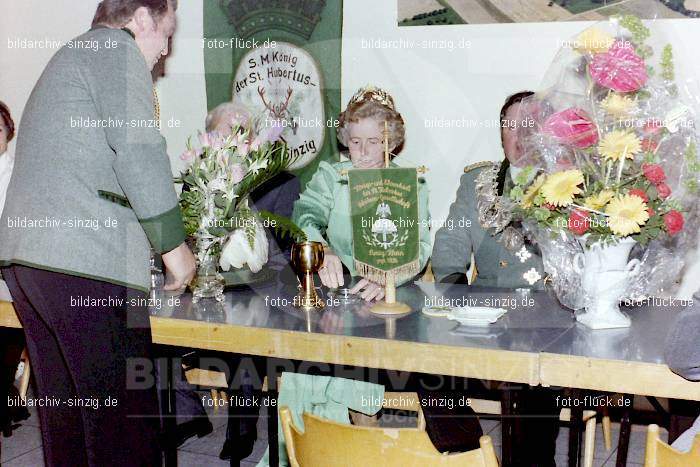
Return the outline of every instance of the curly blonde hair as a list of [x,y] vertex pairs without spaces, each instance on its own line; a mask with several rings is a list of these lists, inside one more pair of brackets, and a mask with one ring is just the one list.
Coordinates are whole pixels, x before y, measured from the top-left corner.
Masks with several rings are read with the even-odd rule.
[[[389,150],[392,151],[399,147],[403,144],[405,137],[405,130],[404,121],[400,113],[396,111],[393,105],[393,99],[381,90],[369,89],[363,91],[361,90],[353,96],[345,110],[340,114],[337,135],[339,142],[347,148],[349,138],[347,125],[351,122],[355,123],[362,119],[369,118],[377,120],[383,128],[383,121],[388,122],[389,142]],[[381,91],[381,98],[378,96]]]

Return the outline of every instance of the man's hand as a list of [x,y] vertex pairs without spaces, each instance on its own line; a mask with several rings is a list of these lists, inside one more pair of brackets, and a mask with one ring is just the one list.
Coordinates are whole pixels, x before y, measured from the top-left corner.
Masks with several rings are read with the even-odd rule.
[[364,289],[360,295],[363,300],[369,301],[376,300],[380,300],[385,296],[385,291],[384,287],[376,283],[363,278],[351,289],[350,293],[355,294]]
[[186,244],[184,242],[176,248],[162,255],[163,262],[168,274],[168,279],[163,290],[170,291],[177,291],[185,288],[194,277],[196,273],[196,261],[194,256]]
[[318,272],[320,278],[323,285],[330,288],[337,288],[344,285],[343,270],[341,259],[329,248],[327,246],[324,250],[324,261],[322,266]]

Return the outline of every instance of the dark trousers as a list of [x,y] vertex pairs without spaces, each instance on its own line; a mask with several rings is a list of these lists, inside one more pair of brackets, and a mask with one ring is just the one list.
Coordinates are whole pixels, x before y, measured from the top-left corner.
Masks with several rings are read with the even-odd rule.
[[[231,394],[234,396],[228,407],[228,419],[226,435],[226,439],[235,443],[239,436],[257,438],[257,423],[260,411],[262,398],[262,384],[267,372],[265,358],[252,356],[230,357],[227,362],[230,371],[227,377]],[[239,434],[235,433],[234,417],[238,418]]]
[[[174,393],[174,412],[177,424],[183,424],[201,418],[209,419],[207,413],[203,405],[202,400],[196,391],[196,387],[190,384],[187,380],[181,364],[184,359],[182,353],[179,349],[175,351],[162,347],[156,346],[154,351],[156,359],[166,358],[172,359],[173,369],[173,377],[172,386]],[[159,366],[156,364],[156,379],[159,396],[166,387],[167,380],[164,375],[160,375]]]
[[20,357],[25,344],[23,331],[19,329],[0,328],[0,431],[12,423],[11,418],[12,409],[11,411],[8,406],[8,397],[17,393],[15,391],[11,391]]
[[519,404],[517,408],[513,434],[515,450],[515,457],[512,465],[520,467],[555,467],[556,440],[558,436],[560,422],[559,417],[561,409],[557,404],[556,397],[562,394],[561,390],[541,387],[524,387],[520,389],[513,389],[521,392],[518,395]]
[[[131,383],[127,377],[130,367],[142,368],[151,366],[151,337],[148,312],[143,301],[145,294],[104,282],[15,265],[2,270],[14,301],[14,305],[25,332],[36,387],[35,394],[41,426],[45,462],[47,466],[156,466],[161,464],[158,438],[160,427],[158,403],[154,384]],[[99,300],[99,306],[84,301],[87,299]]]

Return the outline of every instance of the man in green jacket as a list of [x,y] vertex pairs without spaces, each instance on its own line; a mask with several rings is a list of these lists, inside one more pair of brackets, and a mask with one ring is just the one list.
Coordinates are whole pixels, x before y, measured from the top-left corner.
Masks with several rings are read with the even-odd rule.
[[36,398],[52,402],[39,408],[46,465],[160,465],[158,407],[154,385],[138,385],[128,377],[144,365],[150,365],[151,337],[146,298],[149,282],[149,249],[161,253],[170,278],[167,289],[180,289],[194,277],[195,259],[184,243],[184,230],[164,140],[155,123],[151,70],[161,56],[167,55],[169,41],[175,29],[176,0],[104,0],[98,5],[92,30],[68,42],[49,62],[27,102],[18,132],[17,159],[0,225],[0,262],[26,335],[36,383]]

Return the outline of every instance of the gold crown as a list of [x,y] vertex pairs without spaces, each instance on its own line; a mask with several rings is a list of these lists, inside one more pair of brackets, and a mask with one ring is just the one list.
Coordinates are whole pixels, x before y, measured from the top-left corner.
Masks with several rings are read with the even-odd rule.
[[349,102],[348,106],[370,100],[377,102],[395,111],[395,107],[393,99],[387,92],[377,87],[368,85],[359,89],[352,97]]

